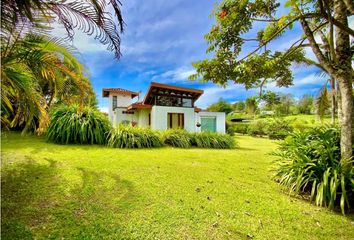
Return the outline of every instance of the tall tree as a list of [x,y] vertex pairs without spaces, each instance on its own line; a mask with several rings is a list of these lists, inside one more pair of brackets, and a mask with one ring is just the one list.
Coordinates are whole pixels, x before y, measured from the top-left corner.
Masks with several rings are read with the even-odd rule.
[[265,107],[269,110],[273,110],[274,106],[280,103],[281,99],[281,96],[280,96],[276,93],[272,91],[269,90],[267,91],[260,96],[261,100],[265,101],[266,106]]
[[246,107],[245,104],[245,102],[243,101],[237,101],[239,102],[235,102],[232,107],[233,107],[234,110],[240,112],[244,112]]
[[258,108],[257,96],[253,96],[246,99],[246,112],[249,114],[255,114]]
[[299,113],[304,114],[311,114],[313,109],[314,102],[314,98],[312,96],[308,95],[304,95],[299,99],[297,103],[297,107],[299,111]]
[[226,101],[222,98],[221,98],[215,103],[210,105],[207,109],[211,111],[220,112],[225,112],[227,114],[231,112],[232,112],[232,108],[231,104]]
[[[292,84],[293,78],[291,67],[292,62],[305,62],[304,48],[310,48],[315,55],[317,60],[311,62],[327,72],[329,76],[337,81],[341,98],[341,151],[343,159],[352,158],[352,135],[353,103],[352,86],[354,73],[351,65],[352,53],[349,37],[354,35],[354,30],[348,27],[348,17],[354,14],[352,1],[342,0],[311,0],[307,1],[297,0],[288,0],[283,7],[288,8],[288,12],[280,16],[279,9],[280,1],[272,0],[247,0],[243,1],[225,0],[215,8],[216,23],[205,37],[209,44],[208,51],[215,51],[213,59],[208,59],[193,63],[197,73],[192,75],[191,80],[201,77],[203,81],[211,81],[224,85],[230,80],[240,84],[244,84],[246,88],[259,87],[271,81],[275,81],[277,86],[288,86]],[[302,27],[304,35],[297,40],[291,43],[290,47],[284,51],[270,51],[268,44],[292,28],[295,23]],[[268,24],[253,38],[245,38],[245,33],[249,32],[255,22],[265,22]],[[247,53],[245,57],[240,57],[242,47],[244,43],[254,39],[259,45],[256,49]],[[325,33],[329,33],[329,41],[325,41],[321,36]]]

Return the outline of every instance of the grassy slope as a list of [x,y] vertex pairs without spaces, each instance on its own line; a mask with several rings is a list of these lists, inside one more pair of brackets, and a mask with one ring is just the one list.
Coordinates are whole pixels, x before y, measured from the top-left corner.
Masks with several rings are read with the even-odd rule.
[[141,150],[127,150],[113,149],[97,146],[65,146],[46,143],[43,139],[32,137],[22,137],[16,133],[2,138],[2,239],[53,238],[82,239],[122,239],[246,239],[250,237],[256,239],[354,239],[354,217],[340,215],[312,205],[300,199],[290,197],[281,191],[279,186],[270,179],[271,175],[270,170],[272,157],[265,154],[274,149],[275,144],[267,139],[253,138],[245,136],[239,137],[240,148],[235,150],[225,150],[179,149],[168,148]]

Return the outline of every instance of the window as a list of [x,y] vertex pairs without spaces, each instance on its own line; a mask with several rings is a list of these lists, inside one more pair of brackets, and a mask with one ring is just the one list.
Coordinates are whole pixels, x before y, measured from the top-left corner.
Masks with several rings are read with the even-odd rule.
[[192,99],[182,99],[182,106],[185,107],[192,107]]
[[179,128],[184,129],[184,114],[182,113],[168,113],[167,120],[167,124],[168,128]]
[[117,109],[117,96],[113,96],[112,108],[114,111],[116,107]]
[[155,104],[161,106],[165,106],[184,107],[193,107],[193,104],[192,99],[188,98],[184,98],[176,96],[155,96]]
[[122,114],[134,114],[134,111],[122,111]]

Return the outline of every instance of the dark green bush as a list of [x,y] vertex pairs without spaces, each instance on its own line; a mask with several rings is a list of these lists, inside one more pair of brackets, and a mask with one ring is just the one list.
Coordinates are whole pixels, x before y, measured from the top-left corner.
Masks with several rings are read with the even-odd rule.
[[332,208],[339,206],[344,214],[345,209],[349,208],[349,202],[354,203],[354,171],[353,162],[349,160],[341,160],[340,145],[340,133],[338,129],[327,126],[310,129],[304,132],[297,132],[293,133],[281,143],[279,149],[273,154],[278,157],[275,178],[280,184],[286,187],[292,192],[300,194],[310,194],[311,198],[315,200],[316,205]]
[[248,134],[249,123],[236,123],[233,128],[234,132],[242,134]]
[[111,128],[111,125],[105,115],[92,107],[85,107],[81,110],[78,105],[73,105],[69,106],[59,106],[50,112],[50,123],[46,132],[46,137],[48,141],[52,141],[57,143],[66,144],[72,143],[77,144],[105,144],[106,142],[107,135]]
[[177,129],[170,129],[163,132],[162,136],[162,140],[164,144],[175,147],[182,148],[187,148],[191,147],[191,134],[186,131],[187,130]]
[[204,132],[200,133],[195,133],[191,134],[191,140],[190,138],[191,145],[200,148],[209,148],[228,149],[235,148],[236,145],[235,138],[229,135],[225,134]]
[[268,128],[267,120],[259,119],[261,120],[257,120],[250,123],[248,127],[247,132],[249,135],[256,136],[262,136],[267,135],[267,126]]
[[287,121],[283,119],[275,119],[270,121],[269,121],[267,125],[266,132],[269,138],[272,139],[285,139],[292,131],[293,133],[293,128],[288,121]]
[[108,146],[115,148],[148,148],[161,147],[163,144],[158,133],[148,128],[139,128],[121,124],[115,128],[110,132],[108,142]]

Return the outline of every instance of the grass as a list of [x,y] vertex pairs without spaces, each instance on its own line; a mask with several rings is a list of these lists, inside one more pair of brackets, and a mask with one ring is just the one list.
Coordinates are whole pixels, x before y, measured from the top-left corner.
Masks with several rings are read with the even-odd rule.
[[2,169],[1,208],[2,212],[1,239],[170,239],[354,239],[354,215],[345,216],[313,205],[304,200],[290,196],[271,180],[271,164],[273,157],[266,154],[275,148],[275,142],[267,139],[237,136],[240,147],[234,150],[158,148],[160,149],[114,149],[101,146],[75,145],[55,145],[37,137],[23,137],[18,134],[2,135]]

